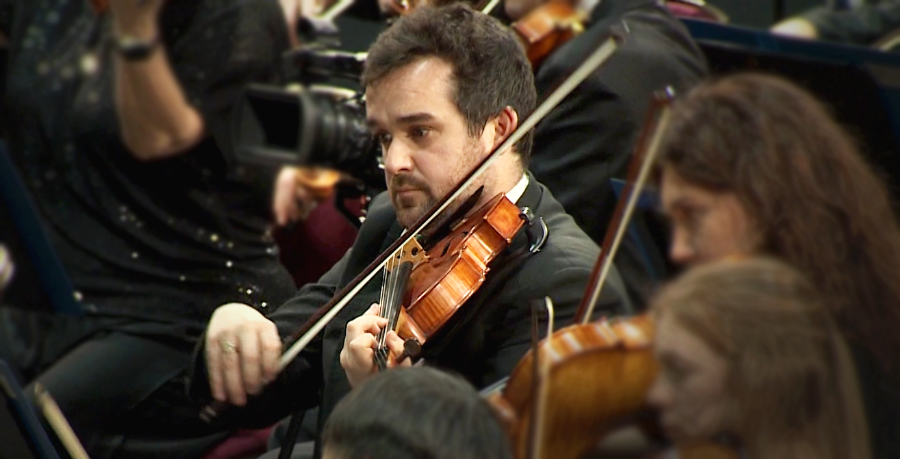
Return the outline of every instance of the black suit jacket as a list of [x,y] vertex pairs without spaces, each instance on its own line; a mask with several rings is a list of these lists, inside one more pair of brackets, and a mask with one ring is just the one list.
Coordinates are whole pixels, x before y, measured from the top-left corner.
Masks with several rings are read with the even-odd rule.
[[813,23],[821,39],[832,41],[867,45],[900,28],[900,1],[894,0],[881,0],[849,10],[838,10],[828,7],[819,7],[805,12],[799,15]]
[[[520,255],[529,243],[524,231],[516,237],[507,251],[492,264],[485,283],[441,332],[426,343],[423,356],[429,364],[460,373],[478,387],[484,387],[508,375],[530,347],[530,301],[548,296],[554,300],[557,328],[571,323],[600,250],[564,211],[546,188],[530,176],[530,183],[517,203],[519,207],[528,207],[549,226],[549,238],[541,251],[521,259]],[[241,425],[249,427],[270,425],[297,409],[319,405],[319,430],[335,404],[351,389],[339,361],[347,322],[361,315],[379,297],[380,275],[356,297],[264,392],[239,411],[220,417],[219,421],[230,426]],[[302,324],[306,319],[360,272],[400,235],[401,231],[387,195],[382,193],[372,203],[367,220],[360,229],[357,239],[346,255],[316,283],[304,286],[295,297],[269,315],[283,336]],[[598,311],[605,314],[618,313],[630,306],[619,273],[614,268],[604,288]],[[195,369],[203,376],[194,378],[192,388],[195,394],[209,397],[201,351]]]
[[[597,242],[601,242],[614,210],[616,198],[610,184],[611,177],[624,178],[636,137],[641,128],[653,92],[671,84],[677,89],[696,82],[708,73],[705,59],[682,23],[654,0],[602,0],[592,13],[589,27],[581,34],[554,51],[536,71],[536,84],[539,95],[547,94],[608,36],[611,27],[626,22],[629,32],[624,43],[606,63],[579,86],[537,126],[530,168],[537,179],[549,188],[581,227]],[[651,250],[652,266],[646,267],[639,261],[637,248],[629,239],[621,248],[616,260],[631,294],[638,302],[642,301],[650,285],[648,268],[663,274],[664,266],[660,251],[645,237],[645,246]],[[637,228],[642,228],[639,216],[635,221]]]

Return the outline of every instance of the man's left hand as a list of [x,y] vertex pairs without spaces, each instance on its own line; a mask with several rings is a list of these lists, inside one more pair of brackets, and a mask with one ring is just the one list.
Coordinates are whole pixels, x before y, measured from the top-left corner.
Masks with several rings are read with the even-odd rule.
[[[344,346],[340,354],[340,362],[352,387],[356,386],[376,372],[374,364],[374,357],[377,346],[377,337],[382,328],[386,327],[388,323],[386,318],[379,316],[380,305],[374,303],[364,314],[348,323]],[[392,329],[386,335],[385,342],[392,356],[396,358],[403,354],[404,342]],[[399,366],[410,366],[410,359],[405,359]],[[389,366],[396,366],[393,359],[389,359]]]

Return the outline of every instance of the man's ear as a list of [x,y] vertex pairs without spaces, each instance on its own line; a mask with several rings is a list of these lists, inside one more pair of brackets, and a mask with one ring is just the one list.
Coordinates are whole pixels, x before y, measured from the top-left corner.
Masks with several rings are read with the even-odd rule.
[[515,131],[518,126],[519,121],[517,112],[510,106],[506,106],[493,120],[492,124],[494,131],[494,144],[492,149],[496,149],[501,144]]

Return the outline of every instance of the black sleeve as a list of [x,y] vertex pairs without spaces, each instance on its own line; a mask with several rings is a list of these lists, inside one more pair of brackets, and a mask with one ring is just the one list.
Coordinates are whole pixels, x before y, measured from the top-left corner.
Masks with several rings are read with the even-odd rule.
[[0,31],[7,40],[12,36],[12,29],[17,0],[0,0]]
[[[547,295],[552,299],[554,310],[554,331],[572,325],[592,271],[584,266],[570,266],[566,268],[555,270],[552,275],[553,282],[538,282],[528,276],[520,277],[515,288],[516,298],[505,305],[506,315],[502,322],[504,326],[500,329],[491,331],[491,339],[498,347],[489,346],[486,352],[487,356],[481,375],[480,386],[485,386],[511,374],[523,357],[532,347],[531,309],[535,299],[539,301]],[[621,314],[625,305],[630,303],[618,271],[614,268],[603,289],[596,308],[592,316],[595,320],[601,317]],[[546,337],[548,323],[547,314],[539,314],[538,329],[540,338]],[[552,290],[547,290],[545,286],[552,286]]]
[[[535,132],[534,155],[530,168],[538,180],[552,190],[555,197],[583,229],[596,241],[601,240],[616,202],[610,182],[611,178],[623,174],[629,158],[631,143],[638,126],[626,104],[597,77],[593,75],[567,97],[539,124]],[[561,81],[567,69],[559,68],[541,70],[538,83],[548,87],[538,89],[540,94],[550,90],[548,82]]]
[[[202,114],[206,127],[229,162],[233,158],[231,140],[231,116],[240,93],[247,84],[254,82],[275,84],[281,81],[281,56],[289,47],[286,20],[277,0],[203,0],[195,11],[187,11],[193,2],[170,2],[163,12],[162,23],[171,42],[167,44],[171,65],[188,99]],[[185,21],[185,17],[192,17],[191,21]]]
[[799,15],[814,25],[821,39],[831,41],[868,45],[896,29],[900,28],[900,1],[894,0],[889,0],[844,11],[836,11],[826,7],[812,9]]
[[[535,302],[543,303],[544,297],[550,297],[553,303],[554,315],[554,329],[558,330],[573,323],[599,251],[597,246],[583,237],[573,237],[572,231],[559,230],[550,233],[551,246],[533,256],[538,258],[527,260],[511,285],[496,299],[502,304],[503,318],[498,321],[491,321],[485,353],[486,357],[478,383],[482,386],[488,385],[512,372],[532,346],[531,310]],[[596,318],[619,314],[630,308],[630,302],[618,270],[614,266],[604,284],[599,301],[592,317]],[[548,323],[546,314],[541,313],[537,329],[542,339],[546,334]]]
[[[498,346],[493,350],[489,346],[480,382],[480,386],[486,386],[511,374],[522,358],[532,348],[532,335],[531,312],[533,301],[539,301],[545,295],[549,295],[553,301],[555,313],[554,320],[555,328],[571,324],[574,318],[586,280],[590,275],[590,271],[582,268],[569,268],[553,273],[555,292],[536,292],[526,287],[519,290],[523,295],[504,307],[506,314],[502,322],[505,326],[501,329],[493,331],[493,339]],[[540,312],[538,326],[540,338],[545,337],[548,323],[546,314]]]
[[[308,409],[320,404],[323,378],[322,365],[322,332],[284,369],[284,371],[258,395],[250,398],[247,405],[239,409],[233,408],[227,410],[215,420],[219,425],[226,428],[242,427],[247,428],[259,428],[268,426],[301,409]],[[306,285],[290,300],[279,307],[268,316],[276,325],[283,340],[300,327],[322,306],[332,298],[348,257],[349,252],[315,283]],[[189,380],[189,393],[195,400],[209,402],[211,398],[205,362],[205,338],[201,338],[194,354],[193,372]],[[291,343],[285,343],[285,352]]]

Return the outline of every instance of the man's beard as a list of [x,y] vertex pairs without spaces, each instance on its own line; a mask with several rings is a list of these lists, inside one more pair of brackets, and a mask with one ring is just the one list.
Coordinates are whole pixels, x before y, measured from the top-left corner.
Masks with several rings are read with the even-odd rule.
[[391,192],[391,198],[398,220],[404,228],[409,228],[437,203],[439,198],[428,184],[408,173],[393,176],[391,183],[391,189],[407,188],[416,190],[412,196],[398,196]]
[[[405,188],[418,190],[411,196],[398,196],[391,191],[391,200],[396,213],[398,222],[405,228],[409,228],[418,221],[444,197],[453,188],[443,191],[435,190],[425,181],[414,176],[410,172],[392,176],[390,190]],[[465,158],[469,159],[466,164],[458,164],[451,173],[457,177],[457,183],[463,179],[477,164],[477,158],[481,158],[481,145],[474,140],[466,146]],[[460,196],[444,210],[443,215],[449,215],[461,206],[488,178],[491,171],[487,171]]]

